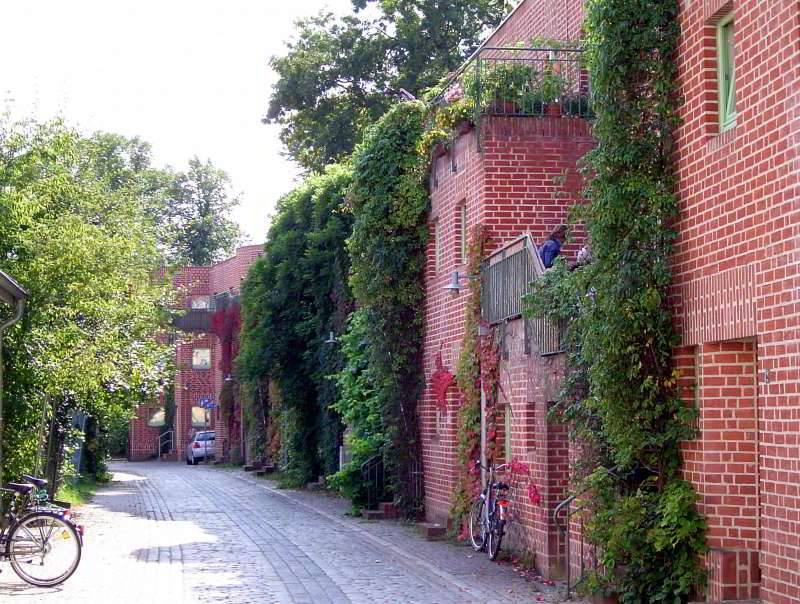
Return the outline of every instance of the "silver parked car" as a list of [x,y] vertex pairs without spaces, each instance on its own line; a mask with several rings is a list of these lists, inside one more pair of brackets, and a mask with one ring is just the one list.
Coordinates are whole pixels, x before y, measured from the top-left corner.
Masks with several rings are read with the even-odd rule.
[[195,434],[186,446],[185,457],[187,464],[196,465],[199,461],[215,456],[215,431],[202,431]]

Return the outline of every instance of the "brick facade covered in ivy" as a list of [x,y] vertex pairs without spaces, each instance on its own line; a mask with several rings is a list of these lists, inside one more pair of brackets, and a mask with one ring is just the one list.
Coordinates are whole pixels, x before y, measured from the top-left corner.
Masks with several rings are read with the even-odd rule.
[[[800,135],[800,4],[793,0],[683,0],[680,4],[681,43],[678,57],[682,125],[676,132],[680,214],[674,263],[673,306],[682,342],[674,357],[682,373],[685,398],[699,407],[699,439],[684,446],[684,473],[700,494],[699,510],[708,518],[708,601],[760,598],[766,602],[800,602],[800,414],[800,192],[798,154]],[[539,245],[551,227],[563,220],[580,184],[574,164],[592,145],[587,124],[574,118],[498,117],[482,125],[480,151],[473,131],[458,138],[449,154],[433,160],[431,230],[426,281],[424,369],[429,383],[440,349],[445,366],[454,372],[464,323],[463,299],[444,291],[453,271],[461,270],[461,204],[466,204],[467,229],[479,221],[489,227],[490,251],[528,231]],[[522,514],[511,536],[535,550],[540,571],[554,575],[564,566],[550,512],[566,492],[564,430],[543,420],[548,402],[554,398],[563,359],[526,354],[520,320],[506,326],[506,355],[501,373],[502,388],[512,407],[511,455],[531,465],[544,502],[538,507],[518,499]],[[446,520],[456,479],[457,391],[450,389],[447,412],[438,412],[430,386],[420,406],[426,485],[426,508],[429,520]],[[511,45],[537,38],[577,39],[581,34],[582,3],[557,0],[525,0],[488,42],[489,46]],[[733,12],[735,26],[736,125],[723,133],[718,125],[716,23]],[[566,196],[556,195],[558,176],[567,169]]]

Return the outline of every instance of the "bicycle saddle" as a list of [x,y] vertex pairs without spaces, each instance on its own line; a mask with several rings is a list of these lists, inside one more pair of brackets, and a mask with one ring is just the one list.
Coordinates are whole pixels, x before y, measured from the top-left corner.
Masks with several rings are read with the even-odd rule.
[[33,490],[34,486],[30,484],[6,483],[5,488],[7,489],[24,495],[29,493]]
[[23,475],[22,477],[26,482],[30,483],[39,489],[44,488],[47,484],[47,480],[39,478],[34,477],[29,475]]

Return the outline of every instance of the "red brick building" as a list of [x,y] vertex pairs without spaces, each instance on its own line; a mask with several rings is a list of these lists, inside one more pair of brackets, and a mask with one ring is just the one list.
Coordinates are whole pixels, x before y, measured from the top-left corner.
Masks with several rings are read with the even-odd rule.
[[[539,261],[531,256],[532,247],[538,247],[558,225],[567,222],[568,209],[578,202],[581,185],[576,162],[594,146],[589,122],[578,115],[547,115],[531,106],[513,109],[488,107],[478,121],[474,131],[456,137],[447,154],[433,158],[431,169],[431,196],[430,233],[426,279],[424,366],[429,385],[440,352],[444,367],[454,374],[464,327],[466,293],[455,294],[445,289],[457,271],[462,276],[466,269],[466,238],[474,225],[483,224],[488,235],[487,264],[498,269],[505,263]],[[526,497],[515,497],[513,504],[516,521],[510,525],[508,543],[536,552],[538,565],[548,576],[557,575],[562,565],[557,530],[551,518],[554,507],[565,498],[569,471],[566,428],[547,423],[548,404],[555,399],[564,358],[560,355],[541,355],[520,317],[519,291],[515,291],[517,303],[510,308],[483,309],[483,315],[499,336],[502,352],[500,379],[503,396],[499,403],[498,452],[495,463],[513,459],[529,466],[543,502],[535,507]],[[509,50],[537,37],[577,40],[581,19],[562,7],[555,11],[541,10],[541,2],[524,2],[487,41],[478,55],[482,78],[489,79],[511,61],[525,62],[540,72],[548,62],[580,75],[580,54]],[[429,520],[446,523],[459,469],[457,458],[457,412],[459,397],[455,387],[450,389],[447,411],[438,408],[430,385],[420,405],[425,481],[425,508]],[[580,235],[563,250],[573,261],[580,242]],[[588,92],[585,72],[572,83]],[[489,292],[489,297],[508,296],[508,288]]]
[[[216,450],[219,457],[235,456],[241,442],[237,427],[241,426],[240,411],[236,408],[230,422],[223,422],[219,404],[220,394],[226,379],[232,376],[222,368],[222,344],[219,337],[211,332],[214,314],[235,300],[239,293],[239,287],[250,266],[262,252],[263,245],[252,245],[237,249],[233,257],[211,266],[182,268],[173,278],[173,284],[178,294],[179,304],[187,313],[175,322],[179,330],[175,344],[175,391],[174,450],[169,457],[181,459],[186,444],[196,430],[213,429],[217,432]],[[151,405],[139,407],[136,418],[130,422],[129,437],[129,459],[134,461],[158,457],[159,438],[164,417],[164,400]],[[217,403],[217,408],[207,413],[199,404],[205,398]]]
[[[676,132],[680,211],[679,236],[673,263],[675,319],[683,342],[675,357],[683,372],[687,396],[700,409],[699,439],[684,446],[684,470],[700,495],[700,511],[709,519],[708,601],[758,599],[778,603],[800,602],[800,249],[800,146],[800,4],[794,0],[681,0],[680,9],[681,38],[678,59],[682,125]],[[574,162],[592,146],[589,124],[579,117],[511,114],[482,116],[476,131],[457,137],[449,153],[433,160],[431,171],[432,209],[425,315],[427,331],[424,355],[426,378],[430,379],[440,350],[445,367],[454,374],[464,322],[464,293],[454,297],[443,289],[454,271],[464,272],[463,240],[470,227],[480,221],[490,230],[490,265],[513,257],[519,247],[493,254],[528,232],[537,247],[552,227],[563,221],[580,185]],[[509,417],[500,430],[501,451],[530,465],[543,500],[537,507],[521,499],[513,503],[521,513],[511,538],[534,551],[539,569],[549,576],[564,571],[563,542],[552,521],[553,506],[567,495],[568,448],[563,427],[547,423],[545,413],[557,390],[562,359],[529,333],[513,310],[494,327],[503,331],[501,382]],[[452,388],[447,412],[438,411],[431,387],[420,404],[428,519],[444,522],[449,511],[457,470],[455,457],[457,392]],[[583,14],[580,0],[524,0],[484,46],[511,46],[541,37],[572,41],[580,37]],[[492,50],[483,50],[477,59],[490,62]]]

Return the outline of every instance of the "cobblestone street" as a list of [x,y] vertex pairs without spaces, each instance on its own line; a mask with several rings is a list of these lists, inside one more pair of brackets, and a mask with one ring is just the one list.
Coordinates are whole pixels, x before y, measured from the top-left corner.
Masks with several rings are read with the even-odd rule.
[[558,601],[556,591],[540,592],[537,585],[518,577],[509,566],[492,563],[466,546],[422,540],[412,527],[392,522],[369,522],[343,515],[348,506],[338,499],[315,493],[273,490],[267,481],[246,476],[242,471],[170,463],[112,464],[114,482],[98,492],[92,504],[81,509],[80,522],[87,527],[82,563],[72,578],[56,589],[37,589],[21,582],[6,563],[0,575],[0,601],[70,604],[87,603],[238,603],[296,602],[301,603],[398,602],[439,603],[506,601],[511,602]]

